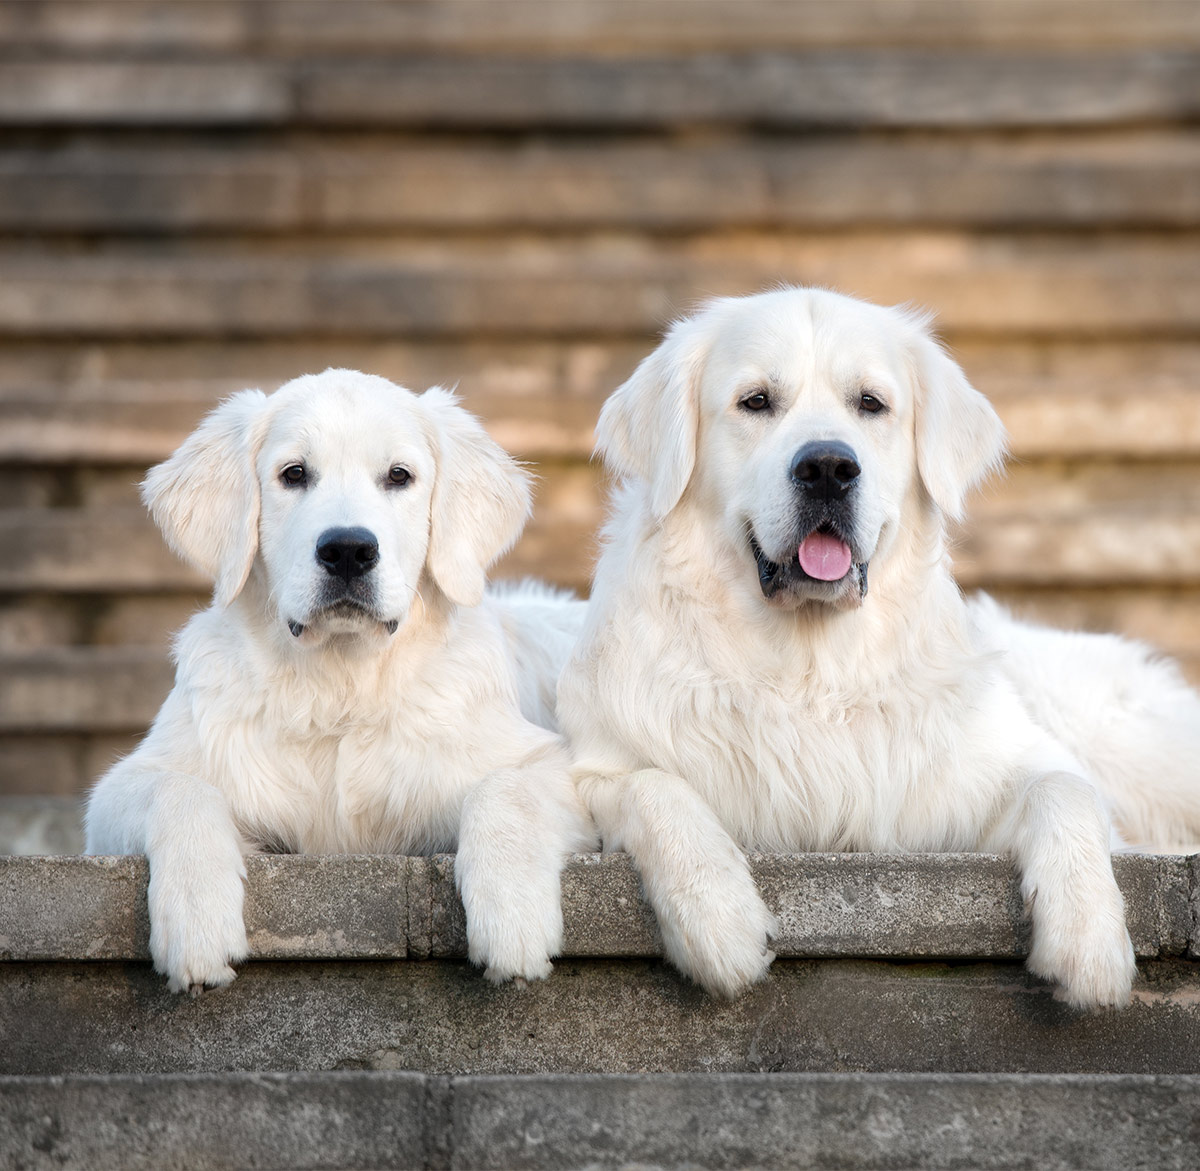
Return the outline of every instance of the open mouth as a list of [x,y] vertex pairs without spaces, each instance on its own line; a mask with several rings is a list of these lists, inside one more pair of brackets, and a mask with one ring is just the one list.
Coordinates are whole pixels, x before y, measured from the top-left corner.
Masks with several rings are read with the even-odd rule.
[[867,593],[867,562],[855,563],[851,545],[833,525],[823,523],[799,542],[794,556],[783,562],[775,562],[768,558],[752,533],[750,542],[757,566],[761,588],[765,597],[770,598],[783,589],[807,583],[837,585],[856,575],[861,598]]

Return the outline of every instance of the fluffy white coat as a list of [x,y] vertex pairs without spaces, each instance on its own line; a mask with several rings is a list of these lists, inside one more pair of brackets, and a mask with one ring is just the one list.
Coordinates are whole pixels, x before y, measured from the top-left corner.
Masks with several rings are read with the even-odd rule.
[[493,979],[544,977],[562,941],[559,876],[565,853],[592,846],[591,827],[570,782],[564,745],[552,730],[554,684],[578,624],[582,604],[536,587],[486,594],[485,571],[517,538],[531,506],[527,476],[441,388],[417,396],[382,379],[342,369],[296,379],[269,396],[247,390],[224,402],[144,484],[146,502],[173,548],[217,581],[213,604],[190,621],[175,641],[176,683],[143,743],[100,780],[90,796],[86,815],[88,853],[147,854],[152,957],[173,990],[225,985],[248,950],[242,912],[247,851],[427,853],[457,849],[456,875],[466,908],[470,957]]
[[[672,962],[710,991],[733,996],[767,973],[773,921],[752,880],[743,851],[996,851],[1015,858],[1034,925],[1029,967],[1076,1007],[1127,1002],[1136,965],[1110,860],[1114,812],[1129,839],[1169,847],[1200,838],[1200,703],[1173,668],[1122,640],[1055,634],[1014,623],[988,601],[968,605],[950,576],[945,520],[961,515],[966,493],[1002,459],[1005,436],[996,414],[914,316],[818,290],[787,289],[747,298],[718,300],[677,325],[603,408],[597,444],[619,479],[582,639],[559,684],[559,716],[577,759],[575,776],[608,849],[626,849],[636,861]],[[832,582],[801,573],[797,550],[810,535],[801,454],[813,444],[852,452],[823,528],[850,566]]]

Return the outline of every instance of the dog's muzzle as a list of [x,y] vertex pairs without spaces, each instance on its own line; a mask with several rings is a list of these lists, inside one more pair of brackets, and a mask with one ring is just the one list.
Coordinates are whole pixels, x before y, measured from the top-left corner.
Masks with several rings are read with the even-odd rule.
[[796,497],[796,517],[788,555],[776,560],[765,553],[755,534],[751,531],[751,545],[763,594],[768,600],[785,593],[797,601],[861,602],[868,589],[867,560],[855,551],[855,497],[861,470],[855,451],[848,444],[833,439],[807,442],[793,456],[787,471]]
[[[362,526],[330,528],[321,533],[316,542],[314,558],[327,575],[320,591],[318,613],[328,617],[360,617],[381,623],[390,635],[398,629],[398,620],[383,620],[375,610],[375,588],[371,574],[380,561],[379,546],[374,534]],[[292,635],[298,639],[307,627],[305,623],[289,619],[286,623]]]

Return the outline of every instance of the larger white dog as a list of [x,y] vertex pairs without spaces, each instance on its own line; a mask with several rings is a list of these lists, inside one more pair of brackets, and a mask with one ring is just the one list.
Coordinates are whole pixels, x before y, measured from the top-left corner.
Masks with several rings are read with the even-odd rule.
[[1058,635],[1019,626],[988,602],[966,604],[949,574],[945,519],[960,516],[968,490],[1003,458],[1001,422],[914,315],[815,290],[792,289],[714,303],[677,325],[606,404],[599,426],[599,448],[625,483],[617,492],[583,638],[559,685],[559,714],[577,755],[577,780],[608,848],[627,850],[639,868],[672,961],[709,990],[733,996],[766,973],[773,920],[755,888],[742,850],[995,850],[1015,857],[1034,924],[1030,969],[1060,984],[1060,995],[1077,1007],[1127,1002],[1136,966],[1110,861],[1112,810],[1129,839],[1169,846],[1200,838],[1200,703],[1174,670],[1134,644],[1098,636]]
[[252,390],[235,395],[213,412],[170,459],[150,472],[144,497],[173,548],[217,581],[213,605],[189,621],[176,642],[177,682],[142,745],[97,783],[87,809],[87,852],[148,854],[152,959],[175,991],[228,983],[248,949],[242,909],[246,851],[423,853],[457,848],[456,874],[466,908],[470,957],[493,979],[544,977],[561,942],[559,875],[565,852],[592,847],[592,830],[570,782],[564,746],[550,730],[555,679],[572,642],[581,605],[536,589],[486,595],[485,570],[518,537],[531,505],[527,477],[447,391],[435,388],[418,397],[376,376],[334,370],[293,380],[269,397]]

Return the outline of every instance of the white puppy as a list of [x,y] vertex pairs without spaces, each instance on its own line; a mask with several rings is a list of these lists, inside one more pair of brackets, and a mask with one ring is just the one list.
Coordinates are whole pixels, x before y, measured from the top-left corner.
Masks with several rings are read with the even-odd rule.
[[189,621],[176,641],[177,682],[143,743],[99,781],[87,809],[87,852],[148,854],[152,959],[175,990],[227,984],[248,948],[242,913],[245,851],[458,853],[455,872],[466,908],[470,957],[493,979],[544,977],[561,942],[559,876],[564,853],[592,845],[591,827],[571,785],[563,743],[551,731],[553,687],[582,606],[541,589],[485,595],[485,571],[518,537],[531,505],[526,475],[440,387],[417,396],[382,379],[343,369],[295,379],[270,396],[247,390],[225,401],[144,484],[145,500],[173,548],[216,581],[213,605]]
[[[742,850],[997,851],[1015,858],[1034,925],[1030,965],[1076,1007],[1127,1002],[1136,966],[1110,861],[1110,817],[1102,785],[1134,838],[1173,826],[1179,842],[1200,836],[1200,786],[1192,773],[1200,748],[1200,704],[1174,671],[1131,644],[1020,628],[988,602],[968,606],[950,576],[945,519],[961,515],[966,493],[1002,459],[1005,438],[996,414],[914,316],[817,290],[793,289],[716,302],[676,326],[603,408],[598,446],[620,478],[583,637],[559,684],[559,716],[576,752],[578,782],[609,849],[626,849],[638,867],[672,961],[710,991],[733,996],[766,973],[773,920],[754,886]],[[1055,690],[1083,681],[1080,695],[1060,703]]]

